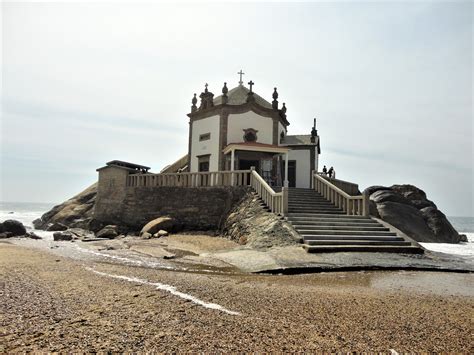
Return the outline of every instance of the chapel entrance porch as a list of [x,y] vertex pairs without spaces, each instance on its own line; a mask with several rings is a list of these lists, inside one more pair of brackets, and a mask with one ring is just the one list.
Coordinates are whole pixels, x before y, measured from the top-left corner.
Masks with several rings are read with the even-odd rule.
[[258,174],[262,177],[269,186],[276,187],[288,186],[288,182],[285,178],[288,174],[288,148],[279,146],[252,142],[252,143],[247,142],[245,143],[239,143],[229,144],[224,150],[224,169],[228,171],[241,170],[247,170],[253,167]]

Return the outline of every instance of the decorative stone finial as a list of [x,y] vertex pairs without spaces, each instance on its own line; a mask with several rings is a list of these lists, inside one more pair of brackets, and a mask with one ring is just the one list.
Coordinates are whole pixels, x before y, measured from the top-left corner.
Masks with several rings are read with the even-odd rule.
[[196,93],[194,93],[194,97],[192,99],[192,103],[191,112],[193,112],[197,111],[197,105],[196,107],[197,100]]
[[286,113],[287,109],[285,104],[284,102],[281,110],[281,111],[286,117]]
[[316,118],[314,118],[314,122],[313,127],[311,131],[311,143],[316,143],[317,130],[316,129]]
[[239,84],[241,87],[243,83],[242,79],[242,75],[246,74],[242,71],[242,68],[237,74],[241,75],[240,76]]
[[273,97],[272,106],[273,109],[278,109],[278,103],[277,98],[278,100],[278,94],[277,89],[275,86],[274,91],[272,97]]
[[208,91],[208,85],[206,82],[205,86],[205,90],[204,92],[200,94],[201,101],[200,105],[199,110],[204,110],[210,108],[214,106],[213,99],[214,94],[212,92]]
[[226,85],[226,82],[224,82],[224,85],[222,89],[222,102],[223,104],[227,104],[228,100],[228,95],[227,97],[228,89]]

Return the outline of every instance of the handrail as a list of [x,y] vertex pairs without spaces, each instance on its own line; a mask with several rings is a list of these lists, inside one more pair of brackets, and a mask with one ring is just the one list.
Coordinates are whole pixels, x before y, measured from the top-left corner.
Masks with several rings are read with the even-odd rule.
[[368,200],[366,195],[351,196],[344,191],[322,177],[317,173],[313,172],[313,188],[325,198],[336,205],[336,207],[341,208],[348,215],[357,215],[368,216]]
[[275,192],[271,186],[253,169],[251,171],[251,178],[250,183],[252,187],[263,201],[267,205],[271,212],[277,214],[286,215],[288,208],[288,192],[287,188],[283,187],[281,192]]

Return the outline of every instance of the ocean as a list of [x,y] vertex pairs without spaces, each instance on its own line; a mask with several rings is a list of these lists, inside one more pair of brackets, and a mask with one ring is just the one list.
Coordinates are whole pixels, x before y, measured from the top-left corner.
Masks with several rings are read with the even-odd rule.
[[[467,236],[469,242],[456,244],[442,243],[419,243],[425,248],[432,251],[455,255],[470,259],[474,259],[474,217],[462,217],[450,216],[449,220],[458,232]],[[37,218],[41,217],[42,214],[50,210],[55,205],[51,203],[40,203],[0,202],[0,222],[9,219],[14,219],[23,223],[27,229],[33,231],[34,229],[32,222]],[[52,239],[52,232],[35,231],[36,234],[48,239]]]

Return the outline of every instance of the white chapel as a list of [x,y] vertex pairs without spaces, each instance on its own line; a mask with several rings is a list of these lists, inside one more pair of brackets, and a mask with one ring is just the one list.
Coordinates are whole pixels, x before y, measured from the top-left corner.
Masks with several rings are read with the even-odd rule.
[[314,123],[311,134],[303,135],[288,135],[288,121],[285,103],[279,107],[277,87],[273,91],[271,103],[253,91],[254,82],[248,81],[248,87],[244,86],[242,79],[242,71],[240,71],[240,80],[237,86],[229,90],[225,82],[222,88],[222,95],[215,97],[206,84],[203,92],[198,97],[194,93],[189,120],[189,135],[188,154],[177,162],[163,169],[161,173],[170,173],[180,171],[198,172],[213,171],[247,170],[253,167],[266,181],[271,186],[276,187],[285,186],[303,188],[310,188],[311,171],[318,169],[318,157],[320,153],[320,140]]

